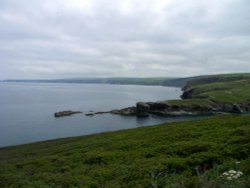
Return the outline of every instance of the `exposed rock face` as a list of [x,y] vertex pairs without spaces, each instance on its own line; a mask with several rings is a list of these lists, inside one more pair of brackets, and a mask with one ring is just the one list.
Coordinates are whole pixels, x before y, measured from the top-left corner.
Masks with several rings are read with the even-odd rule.
[[198,115],[213,114],[218,113],[222,110],[221,109],[217,104],[211,102],[211,105],[206,106],[196,105],[188,105],[168,104],[169,103],[162,101],[164,102],[137,102],[136,107],[132,107],[126,108],[119,110],[114,110],[110,112],[114,114],[125,115],[132,115],[140,117],[145,117],[150,115],[151,114],[159,115],[164,116],[191,116]]
[[231,104],[223,104],[222,107],[222,111],[227,112],[232,112],[233,110],[233,105]]
[[189,99],[193,98],[193,95],[194,89],[187,89],[189,88],[185,89],[184,87],[183,91],[184,90],[182,95],[181,96],[182,99]]
[[164,116],[187,116],[204,115],[208,115],[226,113],[243,113],[247,111],[250,111],[250,102],[248,105],[236,104],[231,104],[227,103],[221,104],[214,102],[210,101],[210,103],[206,105],[192,104],[188,105],[180,104],[170,104],[167,102],[162,101],[164,102],[138,102],[135,107],[130,107],[118,110],[112,110],[110,113],[122,115],[131,115],[141,117],[145,117],[150,115],[151,114],[159,115]]
[[59,117],[68,116],[79,113],[83,113],[79,111],[69,111],[71,110],[67,111],[57,112],[53,115],[56,117]]
[[233,113],[243,113],[250,110],[248,110],[248,105],[246,104],[247,105],[242,105],[235,103],[236,104],[231,104],[225,103],[227,104],[221,104],[221,110],[222,112]]
[[238,104],[233,104],[233,108],[232,112],[237,113],[244,113],[244,111],[240,105]]
[[207,106],[197,105],[187,105],[169,104],[166,102],[161,102],[153,103],[152,102],[148,103],[150,106],[151,107],[149,112],[153,114],[168,116],[184,116],[210,114],[218,113],[220,110],[220,109],[216,104],[210,103],[212,104]]
[[150,110],[150,106],[146,103],[142,102],[137,102],[136,104],[136,108],[138,112],[148,112]]
[[147,103],[141,102],[137,102],[136,105],[136,115],[139,117],[145,117],[149,116],[150,107]]
[[169,105],[163,102],[149,102],[147,103],[149,106],[151,111],[152,110],[163,110],[168,108],[169,106]]

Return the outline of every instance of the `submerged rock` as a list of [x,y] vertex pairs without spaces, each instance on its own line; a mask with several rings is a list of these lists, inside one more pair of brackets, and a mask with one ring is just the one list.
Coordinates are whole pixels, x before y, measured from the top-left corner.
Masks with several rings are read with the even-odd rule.
[[84,115],[88,116],[94,116],[96,114],[92,113],[88,113]]
[[54,116],[57,117],[69,116],[74,114],[81,113],[83,112],[79,111],[73,111],[67,110],[69,111],[63,111],[54,113]]

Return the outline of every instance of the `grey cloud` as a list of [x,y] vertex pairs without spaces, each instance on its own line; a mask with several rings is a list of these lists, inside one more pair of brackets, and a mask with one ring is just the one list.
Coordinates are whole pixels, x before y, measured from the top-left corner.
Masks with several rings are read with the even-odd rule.
[[25,0],[21,1],[15,0],[1,0],[0,5],[0,79],[11,78],[50,78],[103,76],[187,76],[214,73],[239,72],[249,72],[250,46],[250,4],[248,0],[223,0],[219,1],[211,0],[193,0],[189,1],[183,0],[148,0],[144,1],[134,0],[120,1],[96,0],[74,0],[70,1],[62,0],[51,1],[47,0]]

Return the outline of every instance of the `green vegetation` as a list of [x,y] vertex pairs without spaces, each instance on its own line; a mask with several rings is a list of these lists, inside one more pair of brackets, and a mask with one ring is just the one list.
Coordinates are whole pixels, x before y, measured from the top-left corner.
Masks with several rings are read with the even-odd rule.
[[[96,188],[143,187],[208,188],[219,188],[223,187],[238,188],[248,188],[250,184],[250,114],[243,115],[233,115],[215,116],[200,120],[186,122],[172,123],[127,130],[80,137],[62,139],[4,148],[0,148],[0,188],[70,188],[87,187]],[[188,82],[184,89],[186,96],[186,100],[171,100],[165,102],[171,105],[202,107],[213,107],[221,103],[229,103],[250,104],[250,74],[234,74],[228,75],[205,76],[192,78],[161,81],[162,78],[138,80],[129,79],[125,80],[117,78],[104,81],[103,83],[133,83],[151,85],[181,84]],[[238,173],[238,177],[233,175]]]
[[221,82],[230,82],[240,80],[249,80],[250,78],[250,73],[243,73],[239,74],[228,74],[216,75],[200,76],[201,77],[186,78],[188,79],[187,82],[186,87],[191,86],[206,84],[210,83]]
[[[78,187],[105,187],[109,188],[120,187],[188,187],[192,188],[199,187],[248,187],[250,184],[250,115],[226,115],[224,116],[216,116],[201,120],[186,122],[173,123],[114,132],[99,134],[88,136],[55,140],[0,149],[0,188],[12,187],[27,188],[46,188],[53,187],[57,188]],[[242,171],[243,175],[239,179],[230,181],[220,176],[222,173],[232,169]],[[236,161],[240,161],[236,169],[235,164]]]
[[227,75],[223,75],[207,76],[196,78],[193,80],[189,80],[184,88],[183,87],[184,92],[183,97],[186,100],[176,100],[164,101],[171,105],[187,106],[214,107],[223,104],[234,104],[236,103],[244,106],[249,109],[250,103],[250,74],[229,74]]
[[194,86],[191,82],[191,85],[189,89],[193,89],[192,94],[192,98],[195,99],[209,99],[217,102],[238,103],[245,103],[250,102],[250,77],[248,78],[237,79],[230,81],[219,81],[211,83],[203,84],[198,84],[200,85],[194,84]]
[[197,86],[194,93],[194,98],[208,98],[208,99],[220,102],[236,103],[234,102],[241,103],[250,102],[250,79],[248,80],[243,80],[228,82],[219,82],[201,85]]

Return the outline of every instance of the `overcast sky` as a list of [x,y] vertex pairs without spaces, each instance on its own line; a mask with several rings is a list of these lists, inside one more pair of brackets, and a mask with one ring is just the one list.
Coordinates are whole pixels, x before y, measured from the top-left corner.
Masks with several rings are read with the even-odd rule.
[[40,79],[55,78],[90,77],[160,77],[181,77],[194,75],[237,72],[250,72],[250,0],[244,0],[21,0],[0,0],[0,79],[15,78]]

